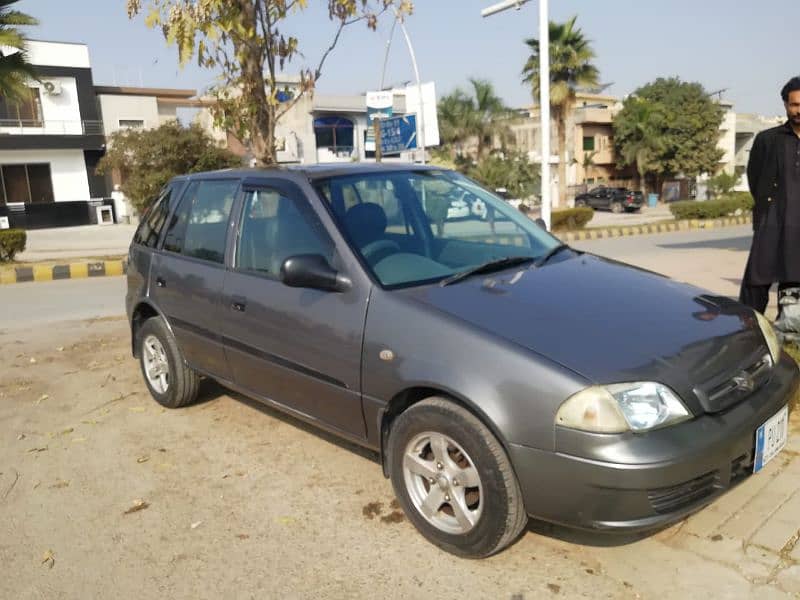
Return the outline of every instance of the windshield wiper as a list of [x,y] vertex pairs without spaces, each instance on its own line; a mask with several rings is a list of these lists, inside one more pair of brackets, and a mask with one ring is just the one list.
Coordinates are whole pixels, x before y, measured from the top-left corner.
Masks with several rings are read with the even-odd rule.
[[446,278],[440,282],[440,286],[446,286],[465,279],[476,274],[487,273],[503,269],[509,267],[534,262],[535,258],[528,256],[510,256],[491,261],[478,265],[457,273]]
[[551,258],[563,250],[571,248],[566,244],[560,243],[551,249],[545,254],[536,260],[534,264],[535,267],[538,267],[544,264]]

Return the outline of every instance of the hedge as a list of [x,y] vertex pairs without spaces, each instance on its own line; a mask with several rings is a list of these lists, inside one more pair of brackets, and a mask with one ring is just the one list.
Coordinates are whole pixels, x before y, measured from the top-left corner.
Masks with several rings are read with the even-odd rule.
[[16,253],[24,251],[26,246],[27,236],[26,231],[19,229],[9,229],[7,230],[0,230],[0,263],[5,262],[12,261]]
[[568,230],[583,229],[588,222],[593,218],[594,210],[589,207],[578,207],[554,211],[551,214],[551,228],[553,231],[562,230]]
[[670,203],[670,210],[675,218],[680,220],[687,219],[712,219],[735,215],[737,211],[748,212],[752,210],[754,202],[751,195],[746,192],[733,192],[717,199],[705,201],[682,201]]

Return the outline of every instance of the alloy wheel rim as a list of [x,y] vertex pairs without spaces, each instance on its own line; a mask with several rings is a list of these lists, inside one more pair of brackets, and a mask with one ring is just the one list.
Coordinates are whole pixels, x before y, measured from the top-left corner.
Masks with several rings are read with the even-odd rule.
[[169,366],[165,350],[159,339],[153,335],[148,335],[143,342],[143,354],[145,370],[145,374],[150,385],[157,393],[164,394],[169,390]]

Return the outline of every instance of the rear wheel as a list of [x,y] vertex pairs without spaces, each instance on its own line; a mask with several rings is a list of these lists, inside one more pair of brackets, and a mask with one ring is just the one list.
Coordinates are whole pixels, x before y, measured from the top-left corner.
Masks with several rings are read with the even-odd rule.
[[187,366],[172,334],[161,317],[153,317],[144,322],[138,333],[139,354],[140,364],[147,387],[154,399],[162,405],[169,408],[178,408],[193,402],[197,396],[199,384],[199,375]]
[[520,488],[504,449],[485,425],[467,410],[444,398],[434,397],[419,402],[397,417],[392,427],[389,440],[389,462],[391,478],[396,495],[408,518],[427,539],[448,552],[470,558],[481,558],[500,551],[517,538],[527,521]]
[[613,202],[611,205],[611,211],[616,214],[623,212],[623,207],[621,203],[619,202]]

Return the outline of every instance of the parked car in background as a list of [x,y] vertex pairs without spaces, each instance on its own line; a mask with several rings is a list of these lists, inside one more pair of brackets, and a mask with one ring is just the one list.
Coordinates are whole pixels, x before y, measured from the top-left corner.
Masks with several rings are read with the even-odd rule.
[[605,209],[610,210],[615,213],[630,212],[638,211],[643,206],[643,195],[641,191],[633,191],[620,187],[610,187],[600,186],[575,197],[575,206],[588,206],[597,209]]
[[501,187],[494,190],[496,194],[502,198],[510,205],[519,210],[522,204],[523,204],[523,200],[519,198],[513,198],[506,188]]
[[[430,166],[350,164],[263,170],[229,170],[173,178],[143,217],[130,246],[126,303],[133,349],[152,397],[165,407],[177,408],[195,401],[203,376],[376,452],[409,521],[431,542],[460,556],[483,557],[502,550],[524,531],[528,517],[594,530],[647,530],[670,524],[701,508],[776,457],[788,440],[788,402],[797,391],[800,374],[765,317],[740,303],[658,275],[568,247],[504,201],[458,173]],[[487,205],[491,218],[460,220],[448,227],[431,226],[445,205],[423,199],[450,198],[467,190]],[[291,489],[275,491],[266,467],[253,484],[252,493],[292,495]],[[343,472],[337,489],[319,491],[319,511],[347,490],[348,474]],[[198,443],[216,431],[197,431]],[[270,463],[269,448],[255,462]],[[162,443],[156,429],[150,443]]]

